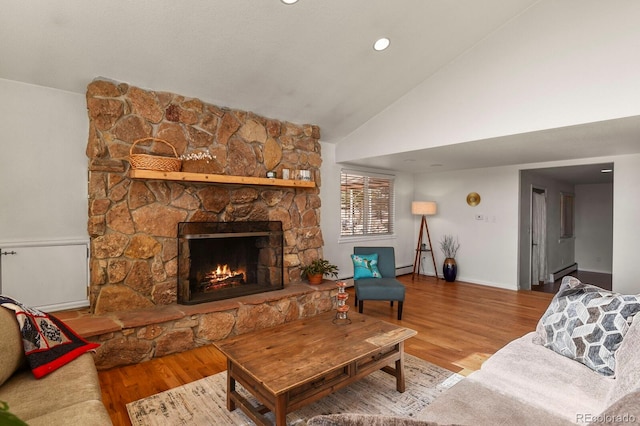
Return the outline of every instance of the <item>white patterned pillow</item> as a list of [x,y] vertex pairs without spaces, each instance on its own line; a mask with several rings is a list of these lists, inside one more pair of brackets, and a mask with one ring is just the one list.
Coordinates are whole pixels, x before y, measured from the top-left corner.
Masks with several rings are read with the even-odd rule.
[[640,295],[624,295],[608,291],[592,285],[582,283],[573,277],[565,277],[559,291],[554,297],[545,313],[538,323],[537,330],[538,335],[534,341],[563,355],[582,363],[604,376],[615,376],[615,354],[629,328],[635,314],[640,311]]

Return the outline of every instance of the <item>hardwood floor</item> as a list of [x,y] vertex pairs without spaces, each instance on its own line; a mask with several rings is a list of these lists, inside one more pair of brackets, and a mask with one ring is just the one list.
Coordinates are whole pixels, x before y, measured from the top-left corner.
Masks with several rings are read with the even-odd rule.
[[[584,283],[592,284],[607,290],[612,290],[612,274],[592,272],[588,271],[578,271],[580,270],[568,274],[575,277]],[[532,290],[554,294],[557,293],[562,282],[562,278],[552,283],[536,285],[532,285]]]
[[[519,292],[463,283],[446,283],[433,277],[419,276],[413,282],[410,274],[398,278],[405,284],[407,290],[402,322],[396,319],[396,305],[392,309],[388,302],[364,301],[364,313],[392,323],[400,324],[418,331],[418,335],[404,342],[406,352],[452,371],[466,374],[477,369],[486,358],[510,341],[534,329],[552,297],[552,294],[530,291]],[[167,356],[135,365],[121,367],[99,372],[104,402],[115,425],[131,425],[126,410],[126,403],[226,370],[226,358],[211,345],[182,353]],[[353,289],[349,289],[350,301],[353,310]]]

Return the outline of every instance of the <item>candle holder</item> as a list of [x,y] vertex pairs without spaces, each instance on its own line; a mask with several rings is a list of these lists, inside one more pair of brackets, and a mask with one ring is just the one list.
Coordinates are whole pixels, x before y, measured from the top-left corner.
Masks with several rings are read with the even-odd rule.
[[335,318],[333,320],[333,324],[350,324],[352,320],[348,318],[349,307],[346,302],[349,296],[345,289],[347,284],[343,281],[337,281],[336,284],[338,288],[338,292],[336,296],[337,300],[337,310]]

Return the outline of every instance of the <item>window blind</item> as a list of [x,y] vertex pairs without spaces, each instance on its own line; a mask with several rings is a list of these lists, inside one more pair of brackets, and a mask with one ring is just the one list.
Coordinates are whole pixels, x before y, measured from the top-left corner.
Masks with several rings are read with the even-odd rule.
[[385,175],[357,171],[341,170],[341,236],[359,236],[392,234],[394,229],[394,177]]

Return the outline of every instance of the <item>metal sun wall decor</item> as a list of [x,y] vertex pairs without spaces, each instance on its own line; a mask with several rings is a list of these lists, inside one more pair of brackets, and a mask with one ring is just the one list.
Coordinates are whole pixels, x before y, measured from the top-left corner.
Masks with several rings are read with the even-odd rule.
[[475,192],[472,192],[467,195],[466,201],[468,205],[474,207],[481,203],[481,198],[479,194]]

